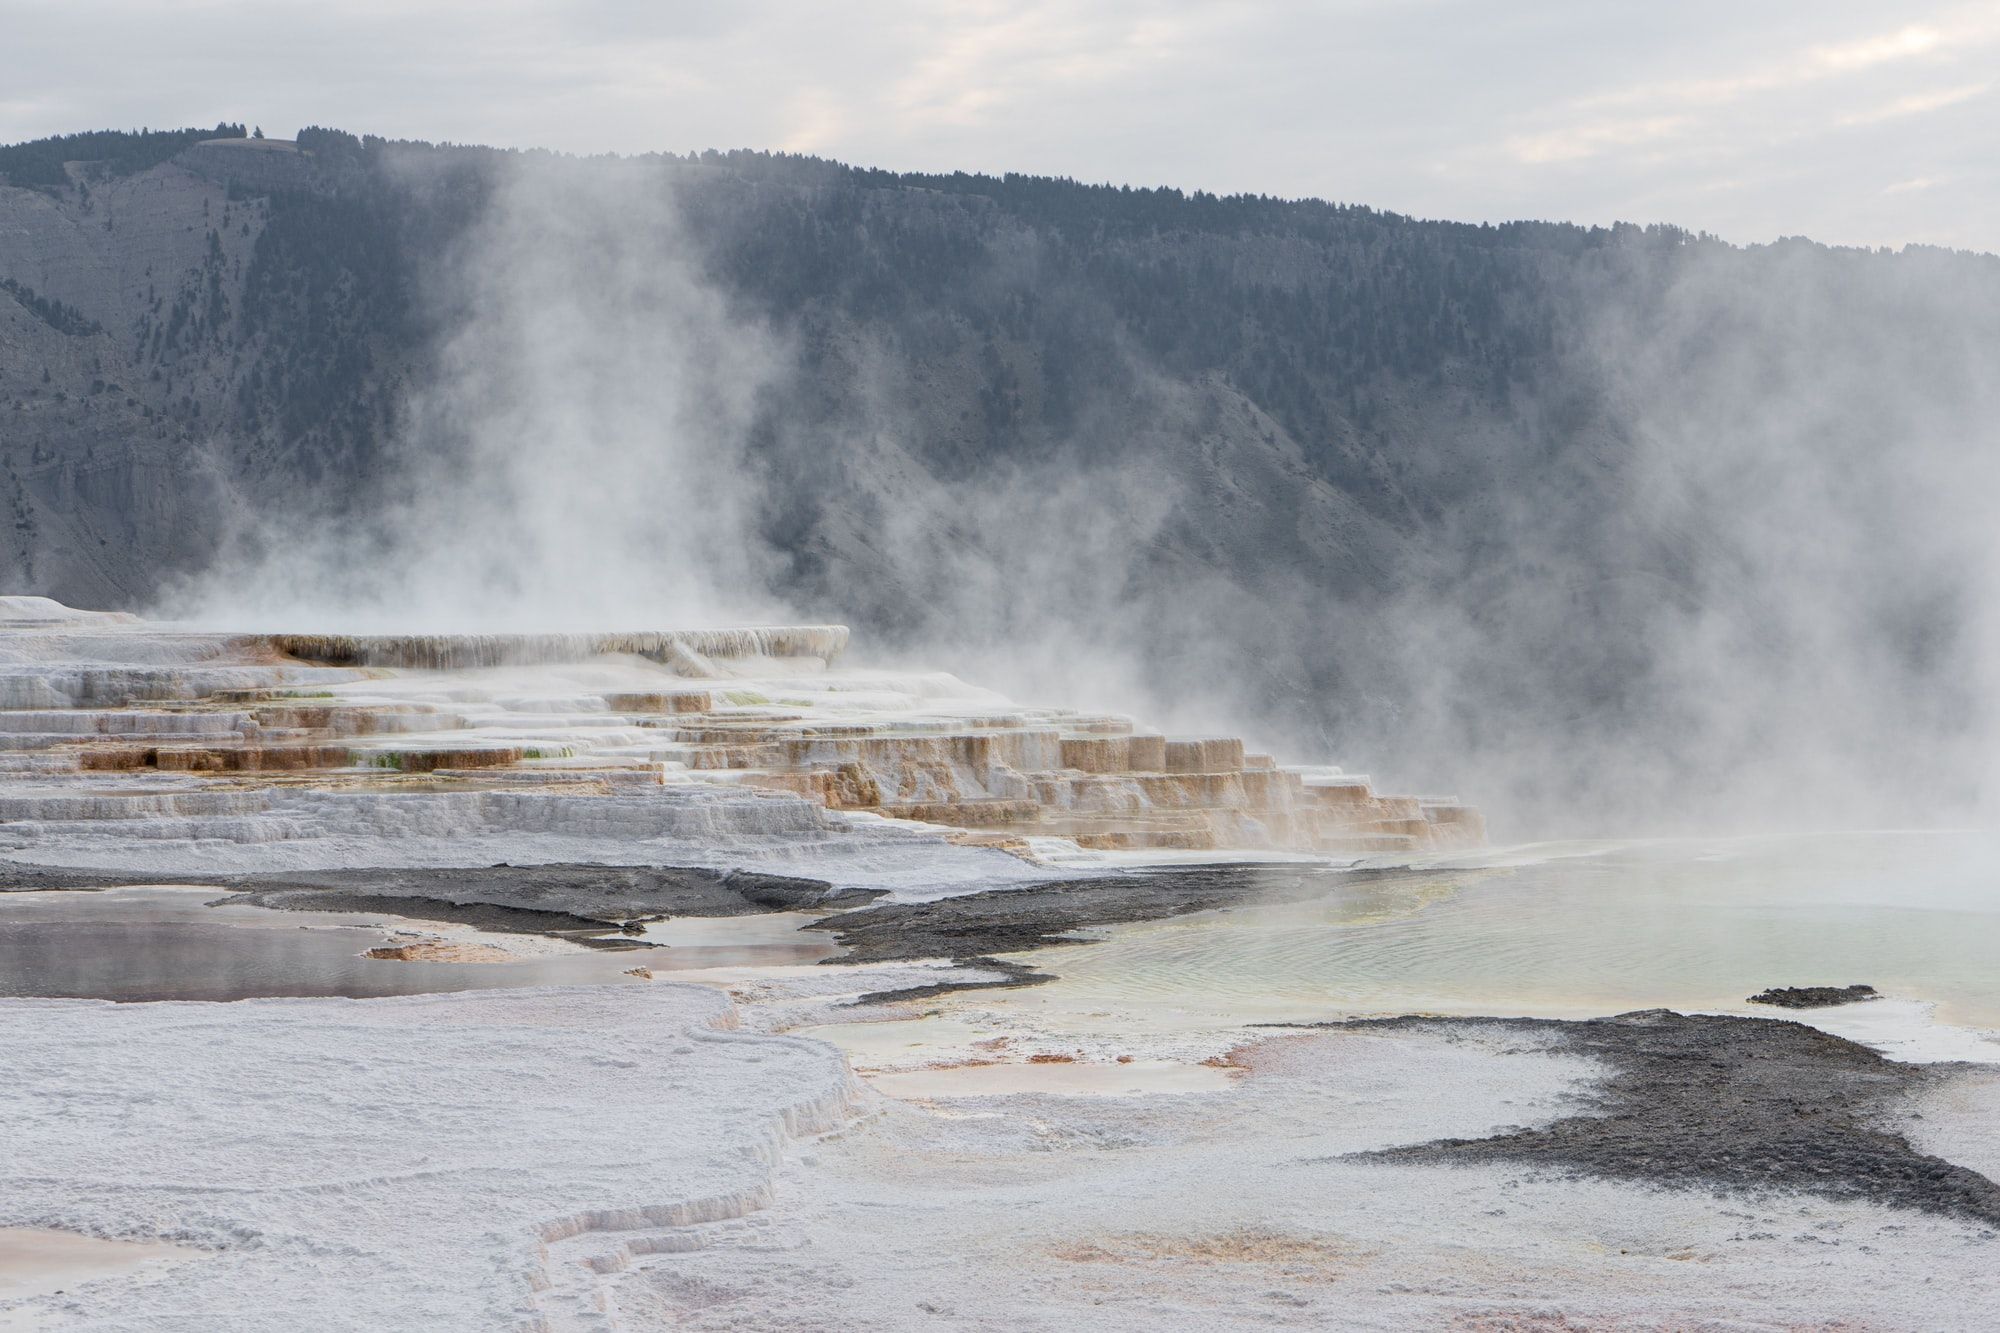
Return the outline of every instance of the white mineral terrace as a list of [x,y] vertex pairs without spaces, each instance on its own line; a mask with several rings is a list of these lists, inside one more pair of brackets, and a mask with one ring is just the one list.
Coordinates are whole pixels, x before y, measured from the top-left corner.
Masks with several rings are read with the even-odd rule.
[[[822,911],[635,922],[628,952],[365,909],[295,912],[172,881],[174,871],[470,866],[548,862],[755,866],[922,899],[1168,859],[1406,858],[1479,841],[1478,814],[1447,800],[1383,796],[1338,769],[1281,767],[1228,737],[1162,737],[1120,718],[1022,706],[947,675],[836,666],[847,635],[836,627],[481,638],[226,634],[0,597],[0,871],[38,865],[138,871],[149,883],[82,893],[8,887],[0,1011],[0,1328],[478,1331],[942,1329],[1866,1328],[1991,1329],[2000,1294],[1990,1227],[1843,1194],[1675,1189],[1509,1161],[1376,1158],[1373,1150],[1550,1126],[1600,1107],[1618,1068],[1517,1025],[1267,1027],[1391,1013],[1572,1014],[1731,1002],[1757,983],[1866,978],[1889,998],[1800,1016],[1916,1060],[1995,1061],[1984,1031],[1939,1035],[1933,1001],[1984,1024],[1996,1008],[1989,843],[1888,834],[1780,845],[1576,845],[1443,855],[1409,876],[1324,876],[1326,892],[1095,928],[1090,947],[874,961],[802,924]],[[1882,1122],[1922,1151],[1990,1177],[2000,1173],[2000,1064],[1957,1063]],[[1047,985],[935,994],[939,982],[1001,982],[1006,961],[1043,968]]]
[[367,636],[201,632],[27,598],[0,598],[0,816],[15,858],[92,865],[133,844],[199,849],[202,864],[229,864],[230,850],[307,843],[341,847],[336,857],[437,859],[459,840],[504,834],[523,854],[608,860],[607,849],[642,842],[650,855],[793,857],[809,850],[837,880],[842,855],[917,839],[934,848],[941,839],[1017,864],[1083,852],[1287,852],[1345,858],[1406,855],[1478,844],[1479,814],[1449,799],[1377,795],[1366,778],[1327,768],[1282,767],[1231,736],[1160,736],[1123,717],[1022,706],[945,674],[838,668],[847,629],[823,626],[519,636]]

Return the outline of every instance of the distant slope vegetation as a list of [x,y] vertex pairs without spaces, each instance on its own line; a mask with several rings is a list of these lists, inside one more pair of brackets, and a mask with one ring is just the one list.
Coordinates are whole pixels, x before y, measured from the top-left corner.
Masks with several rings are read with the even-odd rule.
[[[899,174],[786,155],[735,152],[639,160],[670,183],[684,245],[738,319],[781,332],[791,360],[783,380],[762,385],[748,447],[777,592],[886,641],[933,642],[980,623],[993,638],[1093,625],[1134,653],[1167,699],[1233,681],[1295,751],[1369,754],[1532,818],[1616,791],[1620,818],[1801,798],[1808,820],[1846,806],[1806,776],[1835,773],[1859,806],[1896,800],[1853,779],[1864,768],[1901,783],[1944,771],[1954,800],[1971,796],[1985,731],[1993,552],[1975,518],[1936,497],[1992,480],[2000,266],[1990,255],[1835,250],[1798,240],[1745,249],[1667,226],[1458,225],[1321,202],[1100,186],[1037,177]],[[0,583],[89,606],[139,606],[204,563],[247,513],[366,526],[403,492],[414,453],[443,447],[409,417],[462,313],[449,283],[504,173],[546,156],[384,140],[315,127],[284,143],[220,130],[84,134],[1,148],[0,477]],[[1065,511],[1049,496],[1132,498]]]
[[211,139],[247,137],[244,126],[225,122],[210,130],[191,129],[81,132],[0,147],[0,175],[15,187],[62,187],[77,183],[68,170],[73,163],[82,169],[81,180],[128,176],[164,163],[198,142]]

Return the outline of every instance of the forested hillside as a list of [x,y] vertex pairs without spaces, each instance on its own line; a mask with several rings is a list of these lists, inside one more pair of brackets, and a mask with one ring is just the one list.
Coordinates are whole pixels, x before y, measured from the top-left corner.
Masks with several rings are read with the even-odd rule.
[[[758,556],[730,576],[802,614],[850,619],[876,644],[945,645],[1021,681],[1086,683],[1203,722],[1196,696],[1260,721],[1281,748],[1379,765],[1539,819],[1617,781],[1620,805],[1658,815],[1793,790],[1808,821],[1855,800],[1894,803],[1857,777],[1943,771],[1968,800],[1981,783],[1995,551],[1979,516],[1951,499],[1993,480],[2000,260],[1971,254],[1841,251],[1799,240],[1745,249],[1666,226],[1462,225],[1330,203],[1102,186],[1039,177],[899,174],[753,151],[615,161],[386,141],[316,127],[279,142],[218,131],[79,135],[0,149],[0,503],[11,516],[0,583],[90,606],[142,606],[200,573],[249,529],[349,533],[391,551],[425,511],[410,496],[551,450],[570,422],[617,445],[579,456],[613,475],[658,438],[685,490],[726,492],[737,538]],[[660,502],[660,550],[722,506]],[[1850,702],[1893,697],[1866,725],[1829,724]],[[1919,531],[1890,558],[1873,534]],[[645,513],[618,519],[649,545]]]

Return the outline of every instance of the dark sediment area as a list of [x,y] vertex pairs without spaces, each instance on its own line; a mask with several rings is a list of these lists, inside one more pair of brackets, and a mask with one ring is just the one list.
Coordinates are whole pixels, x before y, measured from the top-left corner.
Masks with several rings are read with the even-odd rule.
[[1320,1025],[1331,1028],[1482,1029],[1554,1037],[1559,1050],[1594,1057],[1609,1070],[1594,1110],[1544,1126],[1473,1140],[1443,1140],[1367,1155],[1389,1160],[1435,1163],[1516,1163],[1678,1188],[1800,1192],[1906,1208],[2000,1228],[2000,1186],[1984,1176],[1918,1150],[1892,1128],[1908,1095],[1952,1070],[1893,1062],[1860,1045],[1792,1021],[1650,1011],[1582,1021],[1507,1019],[1387,1019]]
[[889,903],[831,915],[804,928],[834,932],[847,951],[838,961],[844,964],[946,958],[963,965],[965,979],[870,994],[867,1002],[917,1000],[957,991],[1033,985],[1053,979],[1050,974],[991,956],[1055,945],[1088,943],[1071,936],[1078,930],[1183,915],[1244,903],[1325,894],[1360,878],[1356,871],[1251,863],[1162,868],[979,892],[919,903]]
[[1166,868],[984,891],[926,902],[881,904],[827,918],[807,928],[834,931],[851,952],[845,961],[885,961],[924,958],[963,959],[1082,942],[1067,936],[1082,929],[1178,916],[1258,900],[1326,893],[1357,881],[1356,873],[1319,867],[1294,868],[1260,863]]
[[[1439,1140],[1367,1156],[1420,1163],[1510,1163],[1675,1188],[1794,1192],[1908,1208],[2000,1229],[2000,1184],[1917,1148],[1894,1127],[1909,1095],[1953,1070],[1891,1062],[1863,1046],[1793,1021],[1650,1010],[1601,1019],[1404,1018],[1327,1023],[1320,1027],[1508,1032],[1597,1060],[1608,1072],[1588,1110],[1545,1126],[1468,1140]],[[881,895],[807,879],[695,868],[569,865],[370,869],[239,875],[156,875],[18,866],[0,869],[0,890],[86,889],[177,882],[230,890],[239,900],[287,910],[374,911],[500,930],[599,936],[633,922],[670,916],[731,916],[787,910],[827,910],[807,928],[832,932],[846,949],[842,964],[949,958],[964,969],[928,986],[872,994],[870,1000],[914,1000],[959,990],[1036,984],[1048,975],[993,956],[1079,941],[1074,932],[1258,902],[1317,896],[1399,875],[1264,864],[1164,867],[986,891],[918,903],[868,903]],[[1874,994],[1866,986],[1774,988],[1758,1001],[1796,1007],[1852,1002]]]
[[750,872],[681,867],[646,867],[568,864],[520,866],[502,864],[484,867],[411,867],[223,875],[147,874],[17,866],[0,869],[0,891],[85,890],[162,883],[215,887],[241,896],[235,900],[286,910],[354,912],[380,911],[420,919],[524,933],[598,931],[669,916],[725,917],[777,911],[831,909],[871,901],[874,891],[838,890],[823,881]]
[[1791,1009],[1804,1009],[1835,1006],[1880,998],[1873,986],[1862,984],[1853,984],[1845,986],[1774,987],[1747,997],[1747,1002]]
[[[229,885],[257,905],[295,910],[390,910],[413,916],[486,924],[466,916],[436,917],[441,905],[459,912],[501,911],[522,918],[515,930],[594,929],[674,916],[725,917],[780,911],[827,909],[868,901],[874,894],[835,890],[824,881],[748,872],[696,868],[579,865],[493,866],[480,868],[346,870],[294,875],[243,877]],[[577,925],[533,924],[533,918],[566,917]]]
[[540,933],[599,933],[666,916],[714,917],[801,910],[831,913],[805,928],[832,931],[846,950],[841,964],[947,958],[965,965],[964,979],[870,996],[876,1000],[923,998],[958,990],[1035,984],[1048,976],[990,955],[1076,942],[1073,931],[1186,914],[1258,900],[1314,896],[1400,872],[1352,872],[1323,867],[1252,863],[1159,868],[984,891],[926,902],[867,905],[883,895],[877,890],[837,889],[827,882],[746,871],[578,864],[352,869],[246,874],[156,874],[28,866],[0,867],[0,891],[80,890],[167,883],[215,887],[259,906],[298,911],[379,912],[493,930]]
[[[991,957],[956,959],[957,966],[945,974],[948,979],[926,985],[870,992],[859,997],[858,1004],[881,1004],[928,999],[947,994],[979,990],[1017,988],[1041,984],[1055,979],[1053,975],[1018,963]],[[841,957],[822,961],[829,964],[849,963],[851,958]]]

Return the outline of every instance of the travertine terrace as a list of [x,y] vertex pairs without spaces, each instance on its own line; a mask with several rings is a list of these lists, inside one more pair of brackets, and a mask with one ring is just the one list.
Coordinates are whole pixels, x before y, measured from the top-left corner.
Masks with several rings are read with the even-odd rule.
[[385,833],[492,826],[650,838],[678,830],[726,838],[813,838],[867,815],[948,829],[953,840],[1026,854],[1069,844],[1095,850],[1279,850],[1343,856],[1394,855],[1478,844],[1483,832],[1477,812],[1448,799],[1378,795],[1367,779],[1332,768],[1283,767],[1228,736],[1160,736],[1123,717],[1024,707],[944,674],[836,668],[848,636],[839,625],[561,635],[376,636],[214,633],[71,609],[42,598],[0,598],[0,766],[9,776],[0,812],[19,851],[45,840],[116,835],[263,843],[347,824]]

